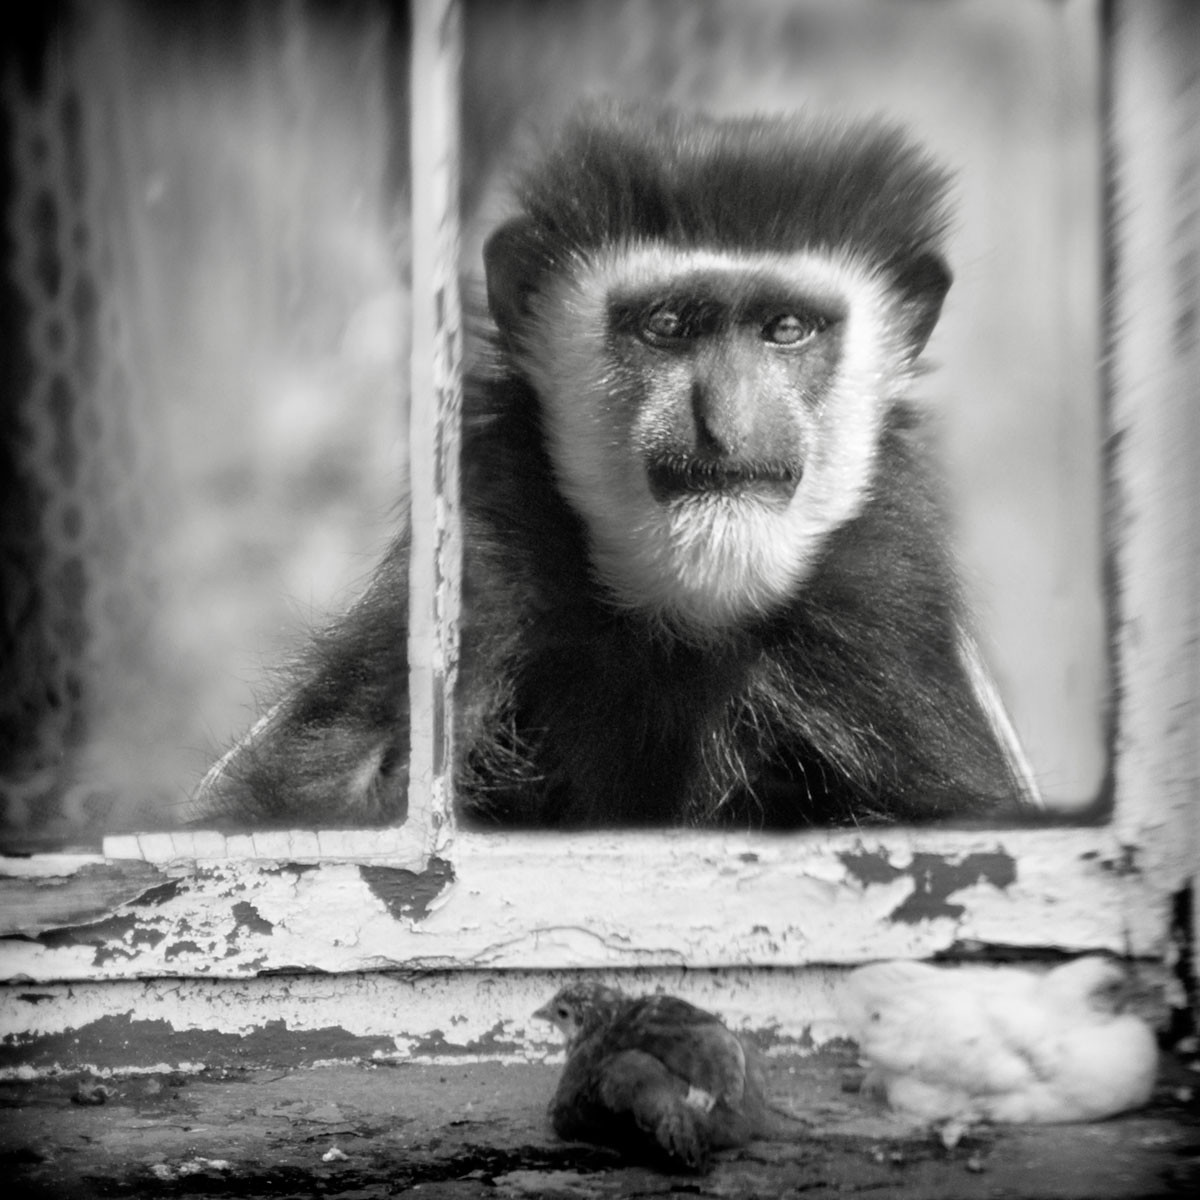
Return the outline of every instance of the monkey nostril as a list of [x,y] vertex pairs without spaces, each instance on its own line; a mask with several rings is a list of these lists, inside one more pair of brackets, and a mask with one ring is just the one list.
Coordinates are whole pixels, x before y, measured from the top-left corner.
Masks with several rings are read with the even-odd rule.
[[701,455],[723,456],[729,453],[731,448],[725,444],[704,418],[698,413],[695,424],[695,441],[697,450]]

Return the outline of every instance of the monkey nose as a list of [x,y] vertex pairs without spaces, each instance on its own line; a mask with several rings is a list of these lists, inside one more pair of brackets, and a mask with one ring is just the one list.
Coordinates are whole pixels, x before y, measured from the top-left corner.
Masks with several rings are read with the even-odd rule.
[[693,380],[691,392],[692,435],[696,452],[702,456],[717,458],[743,454],[754,433],[755,414],[752,401],[742,393],[746,390],[734,382],[726,386],[720,386],[711,380]]

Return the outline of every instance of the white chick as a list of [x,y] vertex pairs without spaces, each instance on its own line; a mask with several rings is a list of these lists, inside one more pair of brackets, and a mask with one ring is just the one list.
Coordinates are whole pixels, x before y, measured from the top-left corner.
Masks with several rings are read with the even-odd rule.
[[1152,1094],[1157,1074],[1157,1045],[1152,1031],[1142,1019],[1121,1007],[1137,991],[1127,972],[1112,959],[1088,955],[1039,974],[1014,968],[939,968],[915,962],[885,962],[860,968],[849,975],[843,997],[843,1017],[868,1069],[863,1089],[883,1093],[891,1107],[941,1126],[943,1142],[952,1146],[972,1122],[1041,1123],[1097,1121],[1146,1104]]

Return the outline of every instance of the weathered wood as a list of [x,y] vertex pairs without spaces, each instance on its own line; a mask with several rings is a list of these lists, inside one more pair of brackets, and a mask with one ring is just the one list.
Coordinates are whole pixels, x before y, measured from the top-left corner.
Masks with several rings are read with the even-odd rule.
[[[303,1062],[324,1057],[466,1061],[477,1059],[516,1061],[562,1056],[561,1036],[531,1014],[570,977],[552,972],[465,972],[423,974],[385,973],[353,974],[334,980],[318,976],[270,977],[240,980],[168,980],[28,988],[0,988],[0,1028],[20,1032],[0,1054],[0,1075],[60,1066],[183,1068],[264,1061]],[[836,1007],[837,970],[716,972],[668,969],[607,972],[602,977],[635,993],[665,989],[722,1013],[734,1028],[755,1032],[766,1044],[794,1050],[812,1048],[842,1034]]]
[[1116,567],[1118,693],[1115,822],[1125,840],[1139,848],[1146,871],[1172,871],[1182,855],[1192,877],[1200,860],[1200,630],[1200,268],[1200,6],[1186,0],[1115,4],[1111,62],[1112,232],[1110,441],[1114,481],[1109,507],[1109,527]]
[[177,860],[158,864],[162,880],[147,892],[73,927],[55,927],[36,939],[8,943],[0,953],[2,977],[46,980],[145,977],[159,975],[242,977],[264,971],[348,972],[381,968],[541,968],[663,966],[795,966],[896,956],[926,957],[970,943],[1030,948],[1106,949],[1159,958],[1164,954],[1175,879],[1143,873],[1130,849],[1102,829],[936,833],[897,831],[803,835],[459,835],[452,863],[434,858],[423,871],[389,861]]
[[112,862],[95,855],[73,861],[63,856],[48,856],[35,861],[41,869],[22,875],[0,877],[0,935],[29,934],[56,927],[78,924],[106,916],[122,905],[135,899],[163,878],[159,869],[147,862]]
[[435,853],[443,838],[452,805],[450,767],[453,760],[453,693],[456,674],[461,540],[457,513],[462,330],[458,286],[458,96],[461,61],[461,12],[458,0],[426,0],[413,6],[413,42],[411,95],[413,312],[409,441],[410,477],[409,660],[410,738],[408,822],[422,836],[427,852]]
[[[845,964],[886,956],[926,957],[983,945],[1025,951],[1106,949],[1168,960],[1175,899],[1196,873],[1200,658],[1196,461],[1200,460],[1196,304],[1196,8],[1176,0],[1115,6],[1112,135],[1117,187],[1110,404],[1110,553],[1118,590],[1115,800],[1110,822],[1094,828],[957,832],[927,830],[763,836],[686,833],[589,835],[454,835],[441,823],[432,844],[409,829],[379,833],[299,832],[230,838],[207,832],[108,840],[105,873],[85,881],[97,860],[19,860],[3,867],[23,938],[0,945],[0,977],[24,983],[0,993],[5,1030],[77,1029],[90,1012],[132,1013],[138,995],[182,1027],[260,1028],[273,1004],[303,995],[310,1014],[351,1006],[353,1027],[374,1038],[384,1019],[366,1012],[385,996],[363,972],[385,967],[434,971],[405,986],[436,1003],[440,978],[457,990],[446,1019],[486,1033],[491,997],[525,986],[514,973],[593,967],[642,970],[685,986],[691,977],[676,968],[730,968],[732,979],[754,981],[783,1027],[793,1029],[786,991],[772,991],[775,978],[795,982],[801,1011],[818,976],[806,964]],[[252,976],[267,971],[338,973],[281,985]],[[423,1008],[406,1027],[418,1040],[436,1026]],[[449,814],[433,788],[413,813]]]

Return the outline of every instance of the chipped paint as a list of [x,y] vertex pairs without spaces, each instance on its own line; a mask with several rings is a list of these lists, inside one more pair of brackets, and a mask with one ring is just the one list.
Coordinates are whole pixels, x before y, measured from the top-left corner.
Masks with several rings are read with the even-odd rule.
[[68,926],[41,934],[35,940],[49,950],[75,947],[91,949],[90,964],[100,970],[117,961],[135,958],[141,950],[153,950],[166,938],[166,934],[143,923],[134,912],[79,926]]
[[724,1013],[774,1044],[802,1050],[836,1037],[836,965],[889,957],[939,958],[965,945],[1007,947],[1009,955],[1105,949],[1162,959],[1173,901],[1165,879],[1110,870],[1121,849],[1106,829],[1088,830],[790,835],[457,836],[453,868],[438,860],[424,873],[390,863],[162,863],[151,903],[140,894],[100,920],[0,942],[0,968],[13,985],[0,991],[5,1063],[42,1072],[99,1058],[108,1067],[191,1062],[205,1048],[223,1062],[234,1052],[223,1042],[182,1037],[176,1051],[158,1020],[176,1032],[258,1037],[247,1054],[265,1061],[308,1061],[306,1055],[458,1061],[481,1057],[515,1061],[559,1052],[556,1038],[528,1017],[568,970],[595,969],[639,989],[666,987]]
[[181,881],[175,880],[148,888],[132,901],[134,907],[158,906],[167,903],[178,895],[181,887]]
[[171,1069],[185,1068],[189,1064],[202,1064],[206,1069],[226,1067],[284,1066],[321,1061],[367,1059],[396,1052],[393,1038],[382,1035],[361,1038],[335,1026],[290,1031],[282,1019],[267,1019],[253,1030],[231,1033],[213,1029],[179,1030],[169,1019],[147,1020],[124,1014],[101,1017],[78,1028],[43,1037],[8,1035],[0,1042],[0,1074],[12,1075],[19,1066],[43,1071],[82,1062],[100,1074],[140,1065],[171,1064]]
[[112,863],[94,856],[45,855],[34,858],[5,860],[0,885],[0,934],[24,933],[51,922],[57,925],[78,924],[110,912],[120,904],[136,900],[152,884],[162,879],[162,873],[152,864],[145,862]]
[[[39,988],[0,988],[0,1078],[89,1069],[102,1073],[155,1069],[190,1070],[200,1066],[296,1065],[335,1060],[470,1062],[560,1060],[563,1048],[558,1032],[531,1013],[576,972],[363,972],[339,977],[303,975],[236,980],[159,980]],[[807,1051],[841,1035],[835,1007],[839,972],[823,967],[798,971],[609,970],[600,977],[631,992],[670,991],[723,1014],[731,1025],[779,1053]]]
[[389,912],[397,919],[410,918],[419,922],[427,916],[431,908],[454,879],[454,872],[449,863],[434,856],[424,871],[417,872],[403,868],[365,864],[358,869],[373,894],[383,901]]
[[265,920],[254,906],[250,902],[242,901],[232,905],[231,911],[235,924],[235,932],[230,934],[231,941],[237,929],[244,929],[252,933],[269,934],[273,932],[274,926],[272,922]]
[[517,1036],[510,1022],[498,1022],[481,1037],[465,1043],[449,1039],[443,1029],[435,1029],[424,1035],[409,1039],[407,1053],[409,1057],[423,1060],[452,1061],[456,1060],[477,1061],[499,1060],[510,1061],[527,1057],[525,1039]]
[[567,835],[457,834],[452,862],[434,858],[423,872],[388,862],[163,862],[153,885],[85,923],[51,927],[0,941],[0,977],[33,981],[172,975],[242,977],[266,971],[486,968],[796,966],[884,957],[932,957],[965,942],[1117,950],[1153,958],[1165,946],[1175,883],[1173,876],[1112,870],[1125,851],[1108,829],[835,833],[774,836],[688,833]]
[[895,866],[882,851],[848,853],[840,856],[850,875],[866,884],[890,883],[901,877],[909,877],[913,883],[913,890],[890,914],[890,920],[913,923],[940,917],[959,919],[966,911],[965,905],[948,903],[949,897],[977,884],[988,884],[1000,890],[1008,889],[1017,879],[1016,863],[1011,855],[998,851],[968,854],[959,861],[945,854],[917,852],[902,866]]
[[200,948],[195,941],[177,941],[168,946],[164,952],[164,958],[169,961],[179,958],[185,958],[198,952]]

